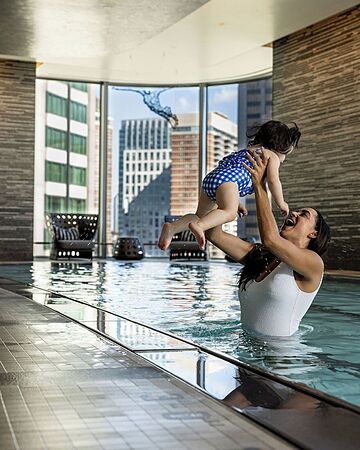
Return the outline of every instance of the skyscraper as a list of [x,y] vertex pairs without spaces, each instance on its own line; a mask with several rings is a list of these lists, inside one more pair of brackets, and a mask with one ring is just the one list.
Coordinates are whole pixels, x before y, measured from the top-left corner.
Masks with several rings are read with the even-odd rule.
[[[272,78],[249,82],[239,83],[238,92],[238,103],[239,107],[238,112],[239,147],[243,148],[247,146],[248,139],[247,134],[248,130],[255,125],[259,125],[271,119],[272,115]],[[239,231],[239,236],[259,240],[259,233],[257,223],[255,197],[252,195],[246,197],[246,206],[248,210],[248,216],[241,220],[242,227]]]
[[[198,113],[178,114],[179,126],[173,129],[171,135],[172,157],[171,186],[171,215],[181,215],[191,212],[195,212],[197,206],[199,194],[199,117]],[[223,157],[237,149],[237,125],[233,123],[223,114],[216,112],[209,112],[208,117],[207,158],[207,171],[212,170]]]
[[121,237],[129,235],[138,237],[145,243],[154,245],[146,247],[146,253],[154,256],[160,253],[155,244],[161,229],[163,217],[169,213],[171,149],[170,144],[170,126],[166,120],[156,118],[150,119],[122,120],[119,135],[119,206],[118,211],[119,233]]
[[[172,157],[171,180],[171,202],[170,211],[171,215],[182,215],[187,213],[196,211],[199,194],[199,117],[198,113],[191,113],[187,114],[178,114],[179,126],[173,129],[171,135]],[[207,166],[208,170],[212,170],[223,157],[237,149],[237,125],[233,123],[223,114],[216,112],[209,112],[208,117],[207,156]],[[216,258],[223,257],[223,253],[214,246],[209,246],[210,257]],[[237,227],[237,221],[225,225],[224,229],[229,232],[236,235]]]

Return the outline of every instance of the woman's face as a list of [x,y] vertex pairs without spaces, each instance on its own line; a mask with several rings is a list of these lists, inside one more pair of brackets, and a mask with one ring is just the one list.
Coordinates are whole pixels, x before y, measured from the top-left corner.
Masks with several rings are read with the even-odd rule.
[[316,231],[317,213],[313,208],[303,208],[298,210],[290,212],[288,216],[285,220],[280,232],[281,236],[287,239],[297,243],[301,240],[311,239],[315,237],[317,233]]

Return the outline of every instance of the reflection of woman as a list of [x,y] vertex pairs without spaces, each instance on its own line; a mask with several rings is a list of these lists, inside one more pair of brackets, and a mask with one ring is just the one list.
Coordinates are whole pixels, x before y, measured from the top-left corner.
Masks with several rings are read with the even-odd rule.
[[322,403],[319,399],[293,389],[282,384],[251,372],[244,369],[239,369],[236,379],[239,384],[239,386],[227,395],[223,400],[228,405],[236,408],[243,409],[250,407],[260,407],[270,409],[287,409],[310,410],[319,408]]
[[265,341],[263,335],[248,333],[246,330],[240,329],[236,355],[242,360],[250,364],[254,364],[277,375],[282,375],[297,381],[306,383],[307,379],[312,377],[311,372],[318,371],[319,367],[323,367],[324,363],[322,359],[322,349],[310,344],[307,340],[307,335],[311,330],[311,326],[307,331],[305,326],[301,326],[299,331],[290,336],[281,337],[277,336],[266,336]]
[[262,244],[251,244],[223,231],[220,226],[207,231],[207,238],[214,244],[234,259],[244,264],[239,283],[239,295],[241,306],[241,318],[243,327],[265,335],[280,336],[290,336],[296,331],[302,318],[309,308],[321,284],[324,266],[321,256],[326,250],[330,237],[330,230],[320,213],[312,208],[305,208],[289,213],[279,234],[276,223],[269,204],[264,180],[268,159],[266,155],[260,156],[254,152],[248,155],[253,168],[243,164],[252,175],[256,202],[258,223]]

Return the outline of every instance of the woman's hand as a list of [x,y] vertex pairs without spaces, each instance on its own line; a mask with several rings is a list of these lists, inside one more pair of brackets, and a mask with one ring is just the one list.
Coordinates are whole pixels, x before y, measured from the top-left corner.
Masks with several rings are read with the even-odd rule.
[[267,165],[269,160],[269,155],[264,154],[261,146],[261,153],[260,155],[253,150],[252,149],[247,152],[247,157],[253,166],[253,168],[244,163],[242,163],[246,169],[252,176],[253,186],[264,184]]

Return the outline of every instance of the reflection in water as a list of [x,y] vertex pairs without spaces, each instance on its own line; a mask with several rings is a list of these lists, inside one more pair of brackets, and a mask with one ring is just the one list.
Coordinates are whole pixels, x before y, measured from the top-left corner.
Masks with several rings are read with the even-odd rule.
[[236,283],[239,267],[235,264],[207,262],[171,263],[165,260],[153,260],[126,262],[116,261],[99,262],[95,260],[91,264],[67,263],[63,264],[46,261],[37,261],[30,265],[0,265],[0,276],[17,279],[85,302],[179,335],[205,346],[227,353],[272,372],[306,384],[352,402],[360,404],[360,394],[358,388],[360,372],[360,349],[358,343],[360,324],[359,283],[351,282],[340,283],[332,280],[326,280],[296,334],[291,337],[273,338],[252,335],[241,327]]
[[275,370],[278,375],[285,375],[303,373],[316,369],[317,361],[317,355],[322,349],[306,342],[306,336],[313,331],[311,326],[302,325],[297,333],[289,337],[280,337],[262,336],[249,333],[242,328],[239,332],[239,337],[235,352],[245,361],[255,363],[262,368]]

